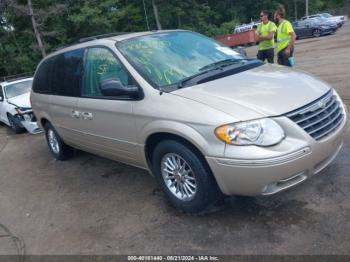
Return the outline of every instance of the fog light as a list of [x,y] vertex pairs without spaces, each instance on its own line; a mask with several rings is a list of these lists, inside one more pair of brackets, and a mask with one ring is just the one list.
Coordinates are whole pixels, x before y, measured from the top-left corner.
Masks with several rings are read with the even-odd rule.
[[306,180],[307,178],[307,171],[304,171],[296,175],[283,179],[280,180],[276,182],[273,182],[265,186],[264,187],[262,191],[262,195],[271,195],[294,186]]

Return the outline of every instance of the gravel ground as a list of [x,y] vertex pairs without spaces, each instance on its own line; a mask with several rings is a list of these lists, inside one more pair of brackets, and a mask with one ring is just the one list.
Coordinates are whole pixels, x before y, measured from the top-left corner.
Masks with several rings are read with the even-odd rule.
[[[0,125],[0,223],[25,242],[27,254],[209,254],[350,254],[350,178],[349,173],[350,161],[350,140],[347,134],[344,147],[338,157],[327,169],[297,187],[274,196],[253,198],[233,197],[228,199],[222,210],[202,216],[192,216],[181,213],[169,206],[152,177],[144,171],[95,156],[87,153],[79,152],[72,160],[65,162],[54,161],[50,155],[43,135],[34,136],[29,134],[13,135],[7,127]],[[296,48],[296,62],[298,68],[309,72],[331,83],[350,107],[350,24],[346,24],[336,35],[298,41]],[[0,254],[14,254],[18,252],[9,238],[2,237],[0,241]],[[249,55],[256,56],[256,47],[247,49]],[[4,233],[0,227],[0,236]]]

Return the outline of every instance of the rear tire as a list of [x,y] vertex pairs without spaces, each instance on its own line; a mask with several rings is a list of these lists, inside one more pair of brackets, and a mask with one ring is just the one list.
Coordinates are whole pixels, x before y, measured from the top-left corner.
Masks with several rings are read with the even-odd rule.
[[7,115],[10,126],[14,132],[15,134],[19,134],[24,132],[25,130],[24,128],[19,125],[18,121],[15,117],[8,113],[8,115]]
[[60,137],[57,132],[51,124],[52,123],[46,123],[44,127],[45,131],[46,138],[48,145],[50,151],[54,158],[61,161],[66,160],[72,157],[74,153],[74,148],[71,147],[64,143],[62,139]]
[[208,165],[203,157],[190,147],[177,141],[171,140],[163,140],[154,149],[152,157],[152,165],[154,174],[166,197],[172,205],[181,210],[188,213],[198,213],[205,212],[208,208],[213,206],[221,200],[223,195],[220,191]]

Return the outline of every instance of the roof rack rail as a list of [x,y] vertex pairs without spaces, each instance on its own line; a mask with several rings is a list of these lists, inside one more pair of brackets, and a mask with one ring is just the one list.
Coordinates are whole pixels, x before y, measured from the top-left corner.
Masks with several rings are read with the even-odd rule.
[[101,35],[91,36],[87,37],[76,40],[71,43],[64,46],[60,46],[56,48],[53,49],[53,51],[58,51],[60,50],[76,44],[82,43],[99,39],[109,37],[121,35],[132,33],[136,33],[134,32],[113,32],[115,33],[99,34]]
[[90,41],[99,39],[109,37],[122,35],[131,33],[135,33],[133,32],[114,32],[112,33],[102,34],[94,36],[87,37],[79,39],[78,42],[79,43],[81,43]]
[[18,80],[28,78],[33,76],[34,74],[34,72],[25,72],[27,73],[15,74],[17,75],[4,76],[0,77],[0,81],[9,82],[17,81]]

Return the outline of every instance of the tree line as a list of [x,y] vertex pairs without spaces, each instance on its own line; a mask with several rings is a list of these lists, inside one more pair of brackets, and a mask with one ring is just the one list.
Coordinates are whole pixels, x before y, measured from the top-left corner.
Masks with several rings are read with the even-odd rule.
[[[289,20],[295,20],[305,14],[305,0],[299,0],[171,0],[40,0],[0,0],[0,76],[4,76],[34,71],[38,62],[47,54],[58,48],[75,42],[79,39],[90,36],[115,32],[134,32],[161,29],[174,29],[181,28],[196,31],[212,37],[218,35],[230,33],[235,26],[241,23],[247,23],[253,20],[258,20],[260,11],[265,9],[272,12],[279,3],[284,4],[287,10]],[[348,0],[309,0],[309,11],[314,12],[338,8],[344,5]]]

